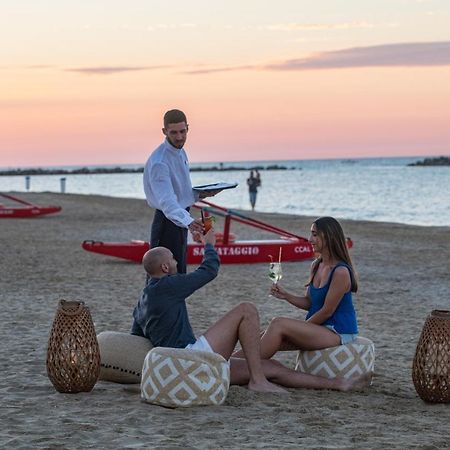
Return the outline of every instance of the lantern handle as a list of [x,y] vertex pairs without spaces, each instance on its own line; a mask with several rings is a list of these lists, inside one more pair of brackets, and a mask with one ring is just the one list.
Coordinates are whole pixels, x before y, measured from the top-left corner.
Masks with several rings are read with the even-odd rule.
[[432,316],[435,317],[447,318],[450,319],[450,311],[446,310],[433,310],[431,313]]
[[83,301],[67,301],[63,299],[61,299],[59,303],[59,308],[63,313],[67,315],[72,316],[79,314],[82,310],[86,308],[85,306],[85,302]]

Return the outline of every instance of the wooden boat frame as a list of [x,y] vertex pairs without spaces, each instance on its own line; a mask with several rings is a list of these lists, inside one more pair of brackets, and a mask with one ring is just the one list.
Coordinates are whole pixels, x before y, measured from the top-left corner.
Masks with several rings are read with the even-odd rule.
[[0,197],[6,198],[20,204],[25,206],[10,206],[0,205],[0,218],[30,218],[59,212],[62,208],[59,206],[45,206],[37,205],[27,202],[16,197],[8,194],[0,193]]
[[[194,207],[215,215],[224,217],[224,229],[220,240],[215,247],[220,257],[222,264],[234,264],[267,263],[271,258],[277,260],[281,248],[283,262],[304,260],[313,258],[314,254],[311,244],[307,239],[266,223],[244,215],[239,212],[216,205],[202,199],[194,205]],[[106,242],[86,240],[82,243],[83,250],[120,258],[135,262],[141,263],[144,253],[150,249],[149,242],[138,240],[133,240],[129,242]],[[247,225],[276,234],[280,238],[269,240],[234,240],[230,230],[232,220]],[[188,243],[187,264],[200,264],[203,258],[204,246],[198,243]],[[352,246],[352,241],[347,239],[348,248]]]

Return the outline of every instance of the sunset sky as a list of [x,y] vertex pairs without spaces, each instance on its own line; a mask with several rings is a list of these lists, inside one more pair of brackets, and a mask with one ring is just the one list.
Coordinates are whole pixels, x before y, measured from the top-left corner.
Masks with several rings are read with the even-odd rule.
[[278,0],[193,0],[187,1],[125,0],[0,0],[0,167],[144,163],[149,154],[162,140],[162,115],[168,109],[179,108],[187,112],[190,129],[186,149],[192,162],[256,160],[339,158],[378,156],[450,155],[450,2],[446,0]]

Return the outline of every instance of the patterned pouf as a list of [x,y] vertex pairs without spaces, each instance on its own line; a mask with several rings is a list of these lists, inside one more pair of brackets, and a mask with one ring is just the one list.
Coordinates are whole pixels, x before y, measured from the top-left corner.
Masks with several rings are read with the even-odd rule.
[[141,382],[142,366],[146,355],[153,347],[148,339],[127,333],[110,331],[105,331],[98,334],[97,338],[99,346],[101,363],[99,380],[128,384]]
[[374,369],[375,354],[375,350],[373,342],[366,338],[358,336],[353,342],[347,344],[314,351],[298,351],[295,370],[305,373],[316,375],[328,378],[342,377],[347,378],[367,373],[373,373]]
[[230,381],[230,371],[228,362],[219,354],[196,350],[156,347],[151,350],[145,358],[142,371],[141,396],[144,401],[154,404],[167,407],[184,407],[200,405],[221,405],[225,400],[228,392]]

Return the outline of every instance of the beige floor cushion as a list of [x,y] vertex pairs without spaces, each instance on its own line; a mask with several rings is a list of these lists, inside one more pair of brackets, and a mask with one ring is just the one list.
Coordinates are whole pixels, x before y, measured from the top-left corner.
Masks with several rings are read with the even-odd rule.
[[109,381],[126,384],[135,383],[140,383],[143,363],[146,355],[152,348],[151,342],[147,339],[142,337],[132,335],[128,333],[109,331],[103,331],[96,336],[99,344],[101,363],[99,380]]
[[374,371],[375,351],[374,345],[372,341],[366,338],[358,336],[353,342],[335,347],[312,351],[298,351],[295,370],[305,373],[331,378],[340,377],[349,378]]
[[230,371],[228,362],[219,354],[196,350],[155,347],[146,356],[142,372],[141,391],[141,396],[143,400],[150,403],[173,408],[201,405],[221,405],[225,400],[228,392],[230,381]]

